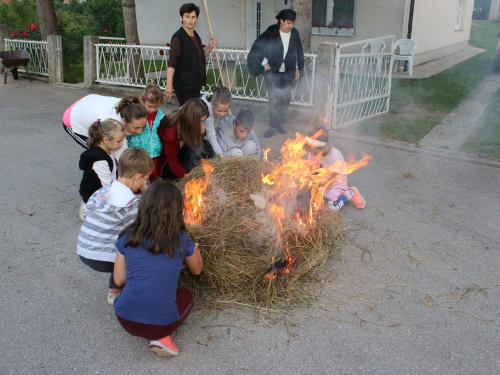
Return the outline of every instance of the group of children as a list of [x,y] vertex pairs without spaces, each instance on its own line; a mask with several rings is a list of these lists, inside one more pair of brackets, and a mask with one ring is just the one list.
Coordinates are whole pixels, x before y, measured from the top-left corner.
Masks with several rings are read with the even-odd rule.
[[150,340],[149,346],[157,355],[176,355],[178,350],[170,335],[189,314],[194,302],[191,292],[184,288],[176,288],[184,260],[191,274],[199,274],[204,264],[197,245],[186,232],[183,217],[183,194],[170,180],[181,178],[197,164],[201,157],[251,155],[260,156],[260,144],[253,130],[254,117],[251,111],[243,110],[235,117],[230,114],[231,94],[226,88],[218,88],[213,95],[188,100],[181,108],[166,117],[159,107],[164,97],[158,86],[150,85],[142,91],[140,97],[127,97],[121,100],[94,94],[82,98],[67,109],[63,117],[64,129],[76,142],[87,149],[81,154],[79,166],[84,172],[79,191],[83,200],[79,215],[84,222],[78,236],[77,253],[84,264],[97,271],[110,273],[107,303],[114,305],[117,318],[127,332]]
[[[140,97],[128,97],[121,100],[97,95],[88,95],[68,108],[63,117],[64,129],[80,144],[88,149],[81,154],[79,165],[83,172],[80,190],[86,215],[78,237],[77,252],[82,262],[94,270],[110,273],[108,303],[114,306],[118,320],[127,332],[150,340],[149,348],[160,356],[178,355],[178,348],[171,338],[171,334],[189,314],[194,302],[191,292],[184,288],[178,288],[178,280],[184,261],[191,273],[196,275],[202,271],[203,261],[198,246],[186,231],[183,218],[183,195],[172,181],[182,177],[198,163],[201,157],[226,157],[261,154],[260,143],[253,129],[254,115],[250,110],[241,110],[236,117],[230,113],[231,94],[227,88],[217,88],[212,95],[187,100],[181,108],[166,117],[159,107],[164,97],[158,86],[150,85],[143,90]],[[328,144],[328,133],[324,128],[306,137],[306,146],[312,158],[319,158],[319,166],[343,159],[339,151]],[[349,200],[360,210],[366,204],[355,187],[348,188],[345,175],[341,182],[332,184],[325,192],[325,200],[331,209],[338,210]],[[88,122],[87,136],[83,135],[84,122],[90,119],[92,111],[98,118]]]

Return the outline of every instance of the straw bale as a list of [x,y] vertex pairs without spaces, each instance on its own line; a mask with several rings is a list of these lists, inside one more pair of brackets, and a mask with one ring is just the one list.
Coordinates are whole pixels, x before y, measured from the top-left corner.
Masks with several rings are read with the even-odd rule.
[[[264,209],[256,207],[255,197],[261,197],[264,201],[269,198],[273,186],[265,186],[262,182],[262,176],[271,172],[274,164],[254,157],[211,159],[210,164],[214,167],[207,190],[204,195],[202,222],[194,225],[188,225],[188,232],[200,246],[204,262],[204,270],[200,276],[192,276],[186,271],[181,274],[180,285],[190,288],[193,292],[198,303],[216,305],[222,302],[227,306],[234,302],[258,307],[275,308],[310,300],[315,289],[310,287],[314,272],[325,264],[332,252],[339,249],[343,232],[343,227],[339,214],[327,210],[320,210],[316,220],[306,232],[291,220],[283,220],[283,240],[288,246],[295,261],[289,274],[279,275],[275,280],[269,280],[265,277],[272,263],[271,256],[276,246],[277,234],[272,225],[268,223],[270,214]],[[198,166],[179,182],[179,187],[183,190],[186,182],[194,178],[203,178],[204,170]]]

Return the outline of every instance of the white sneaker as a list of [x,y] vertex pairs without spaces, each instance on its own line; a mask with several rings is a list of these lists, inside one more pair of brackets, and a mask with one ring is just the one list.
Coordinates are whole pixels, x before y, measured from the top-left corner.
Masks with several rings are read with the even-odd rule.
[[114,301],[119,294],[121,294],[122,290],[123,289],[114,288],[110,288],[112,289],[109,289],[107,300],[107,303],[112,306],[114,305]]
[[82,201],[81,203],[77,214],[77,218],[83,222],[84,221],[85,221],[87,214],[88,211],[84,202]]

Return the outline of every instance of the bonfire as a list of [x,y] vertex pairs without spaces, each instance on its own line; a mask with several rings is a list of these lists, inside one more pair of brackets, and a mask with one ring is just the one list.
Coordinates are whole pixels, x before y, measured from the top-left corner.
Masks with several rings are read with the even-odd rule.
[[185,219],[189,234],[199,243],[204,261],[204,270],[200,276],[194,277],[185,272],[181,276],[180,284],[189,288],[193,291],[198,302],[221,306],[239,304],[271,308],[308,301],[315,295],[311,286],[315,271],[323,266],[333,252],[340,250],[343,228],[340,215],[327,209],[322,202],[322,191],[341,173],[350,173],[368,162],[369,157],[324,170],[313,161],[305,160],[303,146],[305,138],[296,133],[296,139],[286,141],[281,151],[281,164],[267,161],[267,149],[263,159],[253,157],[227,158],[205,161],[187,175],[179,184],[185,195]]

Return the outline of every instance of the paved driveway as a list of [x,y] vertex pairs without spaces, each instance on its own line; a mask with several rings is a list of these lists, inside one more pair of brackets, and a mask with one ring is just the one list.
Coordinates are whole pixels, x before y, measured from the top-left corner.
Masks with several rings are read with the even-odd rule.
[[[500,176],[497,164],[483,165],[460,154],[430,152],[393,143],[375,143],[344,139],[333,142],[345,155],[351,152],[372,154],[373,158],[369,165],[349,177],[350,183],[358,187],[368,202],[366,210],[358,211],[348,205],[342,212],[348,233],[342,256],[329,261],[316,287],[322,298],[309,306],[299,306],[282,318],[245,310],[195,312],[174,336],[181,352],[177,358],[159,358],[148,350],[145,340],[129,336],[119,325],[110,306],[106,305],[107,275],[95,273],[80,263],[76,255],[75,243],[81,223],[74,218],[79,203],[78,186],[81,176],[77,163],[81,148],[63,132],[60,115],[68,105],[88,92],[79,89],[21,80],[0,86],[1,134],[0,138],[2,207],[0,211],[1,242],[0,295],[0,374],[144,374],[148,373],[199,374],[500,374],[499,354],[500,284],[499,268],[500,208],[499,196]],[[267,125],[261,124],[258,132],[263,132]]]

